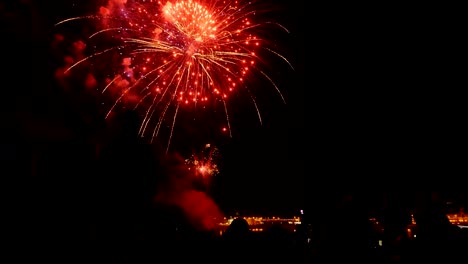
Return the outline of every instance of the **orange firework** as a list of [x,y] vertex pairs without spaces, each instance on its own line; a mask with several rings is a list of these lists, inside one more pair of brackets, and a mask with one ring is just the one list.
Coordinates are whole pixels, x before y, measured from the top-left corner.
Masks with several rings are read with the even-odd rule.
[[81,42],[79,55],[75,55],[72,62],[67,65],[63,72],[65,76],[78,67],[83,67],[88,70],[87,85],[100,90],[112,99],[108,106],[106,118],[119,106],[129,107],[141,111],[142,117],[140,136],[149,135],[152,141],[156,137],[165,123],[170,128],[168,146],[172,136],[176,117],[180,110],[189,109],[196,105],[204,105],[216,101],[221,102],[226,116],[227,129],[231,137],[231,131],[226,103],[231,94],[242,89],[247,90],[256,110],[261,123],[261,116],[254,98],[249,91],[246,82],[251,76],[258,75],[262,76],[271,83],[283,101],[284,99],[276,84],[259,65],[263,63],[259,56],[260,48],[278,57],[290,66],[288,61],[281,55],[268,47],[268,40],[259,36],[259,32],[275,29],[286,30],[282,25],[268,21],[259,21],[262,17],[261,13],[268,11],[251,2],[204,0],[176,0],[170,1],[140,0],[110,0],[105,6],[101,6],[97,15],[76,17],[62,20],[56,25],[86,20],[98,22],[86,41]]

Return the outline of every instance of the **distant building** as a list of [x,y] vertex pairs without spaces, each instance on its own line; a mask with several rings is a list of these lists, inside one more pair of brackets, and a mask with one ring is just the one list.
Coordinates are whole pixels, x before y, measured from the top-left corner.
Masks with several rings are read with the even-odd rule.
[[[272,217],[263,217],[247,216],[241,217],[246,220],[249,225],[249,229],[254,232],[262,232],[274,225],[279,225],[287,230],[292,232],[296,232],[297,226],[301,224],[300,217],[295,216],[290,218]],[[239,217],[225,217],[218,222],[220,234],[222,234],[231,223],[235,219]]]
[[453,224],[457,225],[462,228],[468,228],[468,215],[466,214],[462,211],[463,212],[451,214],[447,214],[447,216],[450,222]]

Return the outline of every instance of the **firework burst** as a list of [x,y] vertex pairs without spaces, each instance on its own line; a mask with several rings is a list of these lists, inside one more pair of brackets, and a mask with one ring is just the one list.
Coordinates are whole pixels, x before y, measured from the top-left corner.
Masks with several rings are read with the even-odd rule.
[[75,43],[75,48],[78,50],[63,70],[62,76],[68,77],[72,72],[83,68],[87,73],[85,84],[90,88],[98,90],[111,100],[106,103],[106,118],[114,112],[117,107],[133,108],[141,113],[140,135],[154,140],[163,126],[168,128],[168,149],[172,137],[177,115],[181,110],[193,111],[194,107],[203,107],[219,101],[225,115],[225,129],[232,137],[227,104],[230,95],[241,90],[246,91],[256,110],[260,123],[261,117],[255,98],[249,89],[246,81],[257,75],[267,80],[284,102],[283,96],[275,83],[261,66],[267,64],[260,57],[260,51],[266,51],[284,61],[287,65],[291,66],[285,58],[269,46],[270,40],[260,36],[260,32],[276,29],[288,31],[279,24],[268,21],[259,21],[266,9],[260,9],[253,2],[204,0],[175,0],[171,1],[141,0],[110,0],[106,5],[100,6],[98,14],[70,18],[60,21],[56,26],[73,23],[87,27],[86,39]]
[[196,183],[201,183],[202,186],[206,187],[210,184],[211,178],[219,174],[218,161],[220,157],[218,148],[207,143],[201,152],[193,154],[185,160],[185,164],[186,164],[193,175]]

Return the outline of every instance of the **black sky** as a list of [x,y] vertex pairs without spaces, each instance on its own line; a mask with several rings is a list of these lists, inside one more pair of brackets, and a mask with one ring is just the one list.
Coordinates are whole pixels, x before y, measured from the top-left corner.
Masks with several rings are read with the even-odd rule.
[[[381,4],[366,5],[342,4],[331,5],[312,3],[306,7],[301,2],[277,0],[285,9],[277,19],[290,30],[289,35],[277,39],[295,69],[291,72],[283,68],[275,75],[287,101],[285,106],[275,99],[265,100],[266,110],[262,126],[251,119],[252,112],[245,111],[245,117],[234,117],[233,138],[221,144],[223,159],[223,172],[215,179],[212,195],[226,211],[240,211],[273,213],[293,211],[323,202],[330,195],[351,192],[360,192],[370,196],[390,191],[410,193],[413,188],[426,190],[435,189],[451,193],[465,192],[458,182],[466,176],[465,103],[461,94],[465,86],[463,67],[465,63],[461,57],[461,35],[460,26],[455,15],[433,7],[394,6]],[[66,17],[62,12],[71,12],[67,3],[51,6],[35,1],[15,1],[2,4],[2,33],[10,35],[5,42],[8,60],[4,64],[7,70],[4,81],[5,130],[6,145],[5,154],[27,174],[30,164],[22,159],[28,159],[36,149],[51,149],[70,134],[81,133],[84,125],[74,106],[69,104],[55,88],[52,69],[55,62],[50,57],[50,45],[55,19]],[[81,152],[75,152],[71,158],[76,159]]]

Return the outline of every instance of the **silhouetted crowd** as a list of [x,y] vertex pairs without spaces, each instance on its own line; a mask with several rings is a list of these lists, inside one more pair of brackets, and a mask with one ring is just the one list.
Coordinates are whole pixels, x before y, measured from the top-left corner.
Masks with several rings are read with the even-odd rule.
[[[11,244],[20,245],[22,255],[34,261],[44,261],[48,263],[124,263],[193,262],[214,263],[222,262],[267,263],[334,263],[341,262],[378,263],[420,263],[437,259],[447,263],[463,260],[468,244],[467,231],[448,221],[443,200],[432,192],[421,192],[412,207],[395,192],[387,197],[387,203],[381,205],[381,212],[369,212],[367,197],[356,190],[331,193],[315,206],[311,206],[293,233],[279,225],[273,225],[260,232],[251,231],[248,222],[241,217],[236,218],[222,235],[215,229],[201,229],[193,225],[183,208],[174,204],[157,203],[154,198],[178,172],[173,169],[178,160],[166,159],[137,136],[137,118],[133,112],[123,112],[120,120],[106,132],[98,144],[90,143],[87,137],[56,143],[49,143],[31,148],[25,143],[24,148],[11,153],[25,157],[15,159],[11,166],[16,166],[16,175],[31,175],[16,195],[23,199],[7,217],[14,219],[14,224],[7,226],[12,237]],[[412,224],[411,236],[407,231]]]

